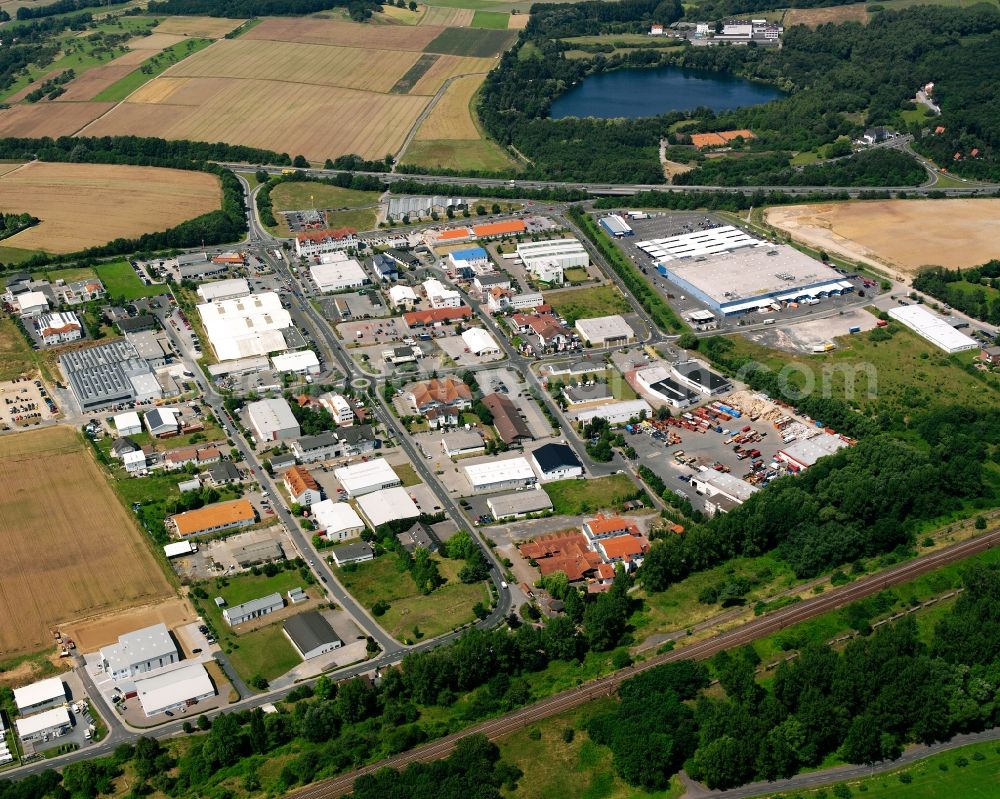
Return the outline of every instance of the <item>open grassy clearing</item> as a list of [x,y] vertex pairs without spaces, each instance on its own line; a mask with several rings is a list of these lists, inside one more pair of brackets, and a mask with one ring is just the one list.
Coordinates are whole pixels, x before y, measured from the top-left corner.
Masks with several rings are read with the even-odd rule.
[[411,143],[400,163],[429,167],[487,171],[507,171],[518,168],[494,142],[485,140],[416,140]]
[[420,22],[421,25],[445,27],[466,27],[471,26],[475,11],[471,8],[465,8],[433,6],[429,6]]
[[804,25],[815,28],[820,25],[829,23],[836,24],[851,21],[866,23],[870,16],[866,9],[866,3],[857,3],[847,5],[822,8],[793,8],[786,11],[783,26]]
[[[952,404],[989,408],[996,407],[1000,386],[995,375],[969,374],[959,365],[973,362],[975,351],[949,356],[895,321],[887,329],[893,333],[891,341],[872,341],[869,333],[836,338],[837,350],[822,355],[798,356],[757,345],[737,336],[731,338],[737,354],[753,358],[778,372],[786,367],[791,385],[802,386],[805,374],[814,375],[816,390],[829,392],[829,396],[849,400],[863,407],[873,402],[890,407],[905,413]],[[868,396],[871,388],[875,397]]]
[[549,496],[553,504],[553,512],[557,515],[578,515],[592,513],[602,509],[612,509],[617,502],[630,498],[636,494],[637,488],[630,478],[624,474],[616,474],[594,479],[570,479],[543,484],[543,489]]
[[457,580],[457,572],[463,563],[434,556],[447,583],[426,596],[419,593],[410,573],[403,569],[395,555],[386,554],[371,561],[337,571],[337,577],[349,592],[369,610],[380,600],[387,602],[390,607],[377,621],[389,634],[398,639],[417,640],[416,628],[422,637],[435,637],[474,619],[472,608],[476,602],[488,603],[488,592],[484,583],[464,584]]
[[471,25],[474,28],[504,30],[508,29],[508,20],[510,15],[502,12],[479,10],[475,11]]
[[911,275],[924,266],[966,267],[981,264],[997,255],[996,241],[1000,233],[1000,199],[947,199],[943,200],[898,200],[801,205],[767,209],[764,216],[767,222],[806,244],[853,259],[897,270],[904,275]]
[[[611,751],[590,741],[586,731],[587,722],[595,716],[611,710],[616,704],[612,698],[601,698],[570,711],[543,720],[498,740],[502,759],[521,769],[524,774],[515,791],[504,790],[504,795],[510,799],[561,799],[572,795],[592,799],[674,799],[683,793],[683,786],[674,778],[668,791],[651,793],[627,786],[613,771]],[[567,743],[563,736],[566,729],[574,731],[573,739]]]
[[[165,285],[145,285],[135,272],[130,263],[122,260],[99,264],[94,268],[111,297],[123,297],[126,301],[146,297],[156,296],[168,293],[170,289]],[[180,444],[171,443],[171,448]],[[176,438],[170,442],[178,442]]]
[[51,628],[59,623],[164,599],[171,595],[171,588],[127,511],[122,507],[78,433],[70,428],[56,427],[4,437],[0,442],[0,477],[6,489],[0,497],[0,533],[4,554],[0,564],[0,657],[38,650],[52,645]]
[[121,237],[132,238],[143,233],[166,229],[183,221],[219,208],[221,195],[218,178],[203,172],[117,165],[34,162],[0,177],[0,211],[28,211],[41,219],[41,223],[4,241],[9,246],[58,253],[72,252]]
[[597,287],[554,292],[546,296],[546,300],[561,315],[575,319],[597,317],[614,314],[626,313],[631,310],[629,304],[617,289],[612,284]]
[[237,645],[228,655],[229,660],[240,675],[247,679],[260,675],[270,681],[282,675],[302,662],[284,633],[281,623],[276,623],[245,634],[239,637]]
[[428,52],[456,55],[482,57],[498,56],[509,47],[516,34],[507,30],[497,30],[462,28],[447,28],[424,48]]
[[197,16],[192,17],[170,16],[161,19],[156,28],[157,32],[197,38],[220,39],[243,24],[245,20],[237,19]]
[[7,381],[23,375],[28,375],[34,372],[37,360],[35,351],[31,348],[26,339],[11,317],[4,315],[0,319],[0,381]]
[[92,99],[98,101],[119,102],[148,82],[185,58],[207,47],[212,43],[209,39],[188,39],[183,42],[179,42],[155,54],[129,73],[110,83]]
[[[379,192],[361,191],[314,183],[284,182],[273,189],[271,194],[275,211],[288,210],[302,210],[314,208],[328,211],[328,226],[333,227],[354,227],[360,230],[373,228],[377,217],[377,212],[374,207],[378,202]],[[292,235],[283,218],[278,215],[277,235],[286,236]]]

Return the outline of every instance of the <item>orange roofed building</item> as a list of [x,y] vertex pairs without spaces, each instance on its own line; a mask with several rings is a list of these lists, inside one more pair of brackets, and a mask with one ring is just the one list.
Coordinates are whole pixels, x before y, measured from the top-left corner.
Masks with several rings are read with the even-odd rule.
[[517,219],[512,220],[506,220],[494,223],[488,223],[476,226],[472,229],[476,238],[485,239],[493,238],[501,236],[522,234],[526,232],[526,227],[524,221]]
[[691,134],[691,138],[692,144],[699,148],[724,146],[736,138],[751,139],[756,138],[750,130],[744,129],[735,130],[695,134]]
[[471,319],[473,314],[470,306],[463,305],[458,307],[448,307],[407,312],[403,316],[404,320],[409,327],[422,327],[464,319]]
[[250,502],[244,498],[232,501],[216,503],[199,509],[185,512],[169,517],[179,537],[184,537],[205,534],[253,525],[257,519],[256,512]]
[[297,255],[301,257],[307,257],[342,251],[358,245],[355,228],[343,227],[338,229],[322,230],[296,234],[295,242]]
[[521,545],[518,550],[524,558],[536,561],[542,576],[548,576],[557,572],[565,573],[570,583],[579,582],[587,578],[595,577],[602,564],[601,556],[588,548],[587,540],[581,533],[573,531],[542,535],[534,541]]
[[293,502],[301,506],[307,507],[322,500],[322,490],[312,474],[302,466],[293,466],[286,471],[283,476],[283,483]]
[[634,562],[638,565],[649,548],[648,540],[640,535],[631,535],[627,534],[601,540],[596,545],[606,561],[612,563],[622,562],[628,565]]
[[618,516],[608,517],[600,514],[593,519],[584,522],[582,529],[585,536],[592,542],[617,536],[626,535],[638,535],[638,529],[633,522]]
[[438,242],[452,242],[465,240],[471,236],[471,232],[469,228],[453,228],[442,231],[438,234],[437,239]]

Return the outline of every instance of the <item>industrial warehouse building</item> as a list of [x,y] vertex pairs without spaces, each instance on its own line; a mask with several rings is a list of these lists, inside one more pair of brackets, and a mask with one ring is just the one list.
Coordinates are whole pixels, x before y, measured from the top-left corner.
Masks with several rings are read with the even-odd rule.
[[332,548],[330,551],[331,556],[338,567],[374,560],[374,551],[371,545],[364,541],[356,542]]
[[500,354],[500,347],[490,334],[482,328],[471,328],[462,332],[462,338],[466,346],[470,352],[478,357],[496,356]]
[[517,252],[527,271],[540,281],[558,284],[562,284],[564,280],[564,270],[576,267],[585,268],[589,266],[589,255],[580,241],[570,238],[545,241],[524,243],[517,245]]
[[710,370],[706,365],[694,360],[677,363],[671,367],[671,372],[681,384],[701,393],[711,396],[729,393],[733,387],[729,380]]
[[583,465],[571,447],[565,444],[549,443],[538,448],[531,453],[531,458],[540,480],[544,482],[579,477],[583,476]]
[[630,343],[635,340],[635,335],[633,330],[621,315],[610,315],[608,316],[577,320],[575,327],[583,340],[596,347],[614,347]]
[[161,623],[118,636],[118,642],[100,649],[100,665],[104,672],[115,680],[127,679],[178,662],[180,658],[177,647],[166,626]]
[[250,620],[264,616],[283,609],[284,603],[280,593],[275,593],[262,597],[222,610],[223,617],[230,626],[235,626]]
[[838,436],[823,432],[810,438],[795,441],[785,446],[777,453],[776,458],[788,464],[789,468],[795,471],[801,471],[813,465],[822,457],[833,454],[841,449],[848,447],[848,443]]
[[376,491],[401,485],[401,480],[384,458],[376,458],[368,461],[338,468],[334,472],[335,476],[350,497],[356,497]]
[[309,611],[292,617],[283,623],[284,633],[303,660],[308,660],[340,648],[344,643],[333,629],[329,622],[318,611]]
[[68,710],[64,705],[30,716],[16,719],[15,724],[20,741],[28,742],[61,735],[72,727],[72,722]]
[[135,347],[126,340],[121,339],[107,343],[63,353],[59,358],[59,365],[75,398],[84,412],[112,405],[151,401],[162,398],[162,389],[151,367],[139,354]]
[[343,260],[336,259],[326,263],[317,264],[310,267],[310,275],[319,290],[324,293],[341,291],[360,287],[364,285],[367,280],[367,276],[363,268],[356,260],[344,258]]
[[603,229],[611,236],[617,238],[633,235],[634,231],[627,223],[623,217],[617,214],[612,214],[601,218],[597,221]]
[[234,360],[282,351],[287,348],[283,332],[292,326],[290,313],[282,307],[280,298],[276,292],[265,292],[245,297],[204,303],[197,306],[206,333],[219,361]]
[[579,412],[576,417],[577,422],[585,424],[596,418],[606,419],[612,425],[626,424],[630,419],[639,417],[641,413],[645,412],[648,418],[653,410],[647,401],[641,399],[610,403],[600,407]]
[[225,502],[214,503],[199,509],[188,511],[169,517],[178,535],[182,537],[218,532],[252,525],[257,521],[256,512],[250,502],[244,498]]
[[485,443],[482,435],[475,429],[468,430],[460,429],[449,432],[442,436],[441,442],[444,452],[450,457],[475,454],[485,451]]
[[438,279],[428,279],[422,284],[426,295],[431,307],[435,309],[452,308],[459,308],[462,304],[462,299],[459,292],[451,289],[447,289]]
[[465,249],[459,250],[449,253],[448,260],[452,269],[460,273],[464,270],[470,270],[477,273],[481,271],[488,270],[491,266],[489,256],[486,250],[481,247],[472,247]]
[[244,278],[229,279],[205,283],[198,287],[197,292],[205,303],[239,298],[249,296],[251,292],[248,280]]
[[888,311],[889,316],[915,332],[920,336],[949,354],[980,348],[975,340],[952,327],[944,318],[919,305],[908,305],[908,306],[893,308]]
[[496,520],[501,520],[513,518],[520,518],[529,514],[549,512],[553,509],[551,500],[545,491],[539,489],[530,491],[523,491],[487,498],[487,506]]
[[311,350],[302,350],[274,356],[270,361],[275,372],[284,373],[316,375],[320,374],[320,366],[317,354]]
[[636,247],[646,253],[655,261],[666,261],[678,259],[703,257],[732,251],[748,247],[768,246],[768,243],[754,238],[735,226],[721,226],[714,228],[663,238],[637,242]]
[[247,416],[249,423],[257,438],[261,442],[293,439],[301,436],[301,429],[291,410],[287,401],[282,398],[273,398],[252,402],[247,405]]
[[385,489],[364,495],[356,501],[361,514],[373,529],[392,521],[415,518],[420,517],[420,511],[406,489],[400,486]]
[[652,399],[659,400],[679,409],[687,407],[701,399],[699,393],[688,388],[672,375],[672,373],[662,366],[654,366],[636,372],[635,379],[639,387]]
[[509,459],[489,461],[484,463],[467,465],[464,469],[473,491],[494,491],[509,488],[521,487],[534,485],[538,479],[527,460],[523,456]]
[[138,678],[133,682],[140,705],[147,717],[170,711],[180,710],[216,695],[216,690],[204,666],[199,662],[185,662],[174,667],[161,670],[147,677]]
[[364,523],[355,510],[346,502],[338,502],[328,499],[314,504],[312,508],[313,521],[316,527],[327,540],[334,541],[343,541],[359,536],[365,528]]
[[33,713],[66,703],[66,688],[61,678],[57,677],[51,677],[13,690],[15,704],[20,714],[25,715]]
[[671,282],[715,312],[724,315],[743,314],[760,310],[765,311],[776,303],[804,303],[840,295],[854,290],[854,286],[835,270],[787,245],[770,245],[766,247],[741,248],[738,252],[721,252],[717,254],[661,261],[656,269]]
[[713,515],[720,512],[726,512],[749,499],[754,493],[758,492],[760,488],[734,475],[713,470],[709,470],[703,473],[697,471],[691,478],[691,484],[698,493],[706,496],[705,506],[709,514]]
[[138,413],[133,411],[115,415],[113,421],[114,425],[120,437],[140,434],[142,431],[142,423]]

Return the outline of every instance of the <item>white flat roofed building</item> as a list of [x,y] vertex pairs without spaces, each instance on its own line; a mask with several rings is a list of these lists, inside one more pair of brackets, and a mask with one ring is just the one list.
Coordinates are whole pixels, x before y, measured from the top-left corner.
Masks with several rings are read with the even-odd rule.
[[848,443],[838,436],[830,434],[824,432],[810,438],[796,441],[785,446],[776,454],[776,458],[788,464],[790,468],[796,471],[803,470],[815,464],[820,458],[833,454],[841,449],[848,447]]
[[287,349],[282,331],[292,326],[290,313],[282,307],[280,298],[276,292],[265,292],[251,296],[201,304],[197,306],[207,335],[220,361],[231,360],[263,355]]
[[197,545],[190,541],[182,541],[168,544],[163,547],[165,556],[169,559],[170,558],[186,555],[197,551]]
[[768,246],[767,242],[754,238],[735,226],[728,225],[653,240],[637,242],[636,247],[645,252],[655,260],[670,260],[705,256],[728,252],[747,247]]
[[17,296],[16,302],[20,313],[22,317],[29,317],[38,315],[46,312],[49,307],[49,303],[48,299],[44,293],[39,291],[27,291]]
[[19,712],[23,715],[64,704],[66,700],[66,687],[60,677],[52,677],[13,690],[15,703]]
[[269,595],[251,600],[229,608],[224,608],[222,612],[223,617],[230,626],[235,626],[250,620],[261,617],[280,610],[285,606],[280,593],[275,592]]
[[476,429],[468,430],[459,429],[445,434],[441,440],[442,448],[449,457],[479,453],[485,451],[485,444],[482,436]]
[[67,343],[81,339],[83,334],[83,327],[76,313],[72,311],[45,313],[36,318],[34,324],[42,343],[47,346],[53,346],[58,344]]
[[401,480],[384,458],[376,458],[368,461],[338,468],[334,472],[335,476],[350,497],[356,497],[384,489],[401,485]]
[[889,316],[912,330],[920,336],[946,352],[953,353],[980,348],[979,343],[954,328],[942,317],[919,305],[908,305],[908,306],[893,308],[888,311]]
[[350,404],[343,396],[332,392],[328,392],[320,396],[319,400],[321,405],[329,412],[338,426],[343,426],[352,425],[354,420],[354,411]]
[[618,315],[609,315],[609,316],[577,320],[575,328],[584,340],[597,347],[614,346],[630,343],[636,338],[634,332],[622,316]]
[[369,493],[359,498],[357,502],[360,513],[373,529],[388,522],[419,517],[420,511],[406,489],[399,486]]
[[582,411],[576,416],[576,420],[585,424],[596,418],[603,418],[613,425],[626,424],[631,418],[638,418],[643,411],[649,417],[652,413],[652,409],[648,402],[642,399],[633,400],[610,403],[597,408]]
[[345,260],[329,263],[321,263],[310,267],[310,275],[321,292],[333,292],[362,287],[368,278],[361,265],[355,259],[345,259]]
[[553,507],[551,500],[545,491],[539,490],[523,491],[487,498],[487,505],[496,520],[512,518],[519,518],[534,513],[541,513],[551,511]]
[[311,509],[314,523],[326,539],[332,541],[344,541],[359,536],[365,528],[364,523],[355,510],[346,502],[338,502],[329,499],[313,504]]
[[187,662],[157,672],[146,677],[136,679],[134,683],[139,702],[146,716],[150,717],[168,711],[180,710],[216,695],[216,690],[204,666],[199,662]]
[[656,268],[663,276],[715,312],[727,315],[746,313],[767,309],[774,303],[798,303],[840,295],[854,290],[854,285],[834,269],[785,244],[747,247],[734,252],[722,251],[716,254],[670,260],[664,256]]
[[30,716],[16,719],[15,724],[20,740],[27,742],[60,735],[73,725],[67,708],[63,706],[55,708]]
[[417,302],[417,295],[411,287],[402,285],[394,285],[389,288],[388,292],[390,301],[393,306],[397,308],[410,308]]
[[139,414],[133,411],[116,415],[112,420],[119,436],[124,436],[140,434],[142,431],[142,424]]
[[302,350],[275,356],[270,361],[275,372],[284,373],[317,375],[321,372],[317,354],[311,350]]
[[755,493],[759,491],[759,487],[733,475],[709,469],[708,471],[695,473],[691,478],[691,482],[697,491],[711,497],[722,495],[737,503],[743,503]]
[[422,284],[428,300],[433,308],[456,308],[462,306],[462,299],[460,293],[454,290],[448,289],[438,280],[434,279],[429,279]]
[[293,414],[287,401],[283,398],[270,398],[256,401],[248,404],[247,409],[248,420],[259,441],[272,441],[298,438],[301,434],[301,429]]
[[534,485],[538,479],[526,458],[522,457],[510,458],[512,459],[490,461],[483,463],[467,465],[464,469],[470,484],[475,491],[490,491]]
[[618,238],[626,236],[633,235],[634,231],[627,223],[623,217],[617,214],[612,214],[599,219],[598,222],[611,236]]
[[563,274],[565,269],[577,267],[586,268],[589,264],[589,256],[583,244],[575,238],[563,239],[517,244],[517,252],[527,271],[540,281],[559,284],[563,283]]
[[489,333],[484,328],[472,328],[465,330],[462,334],[462,338],[470,352],[477,356],[488,356],[500,354],[500,347]]
[[100,649],[101,664],[104,671],[115,680],[127,678],[172,664],[180,660],[178,650],[166,626],[161,623],[118,636],[118,643],[107,646]]
[[196,291],[205,303],[239,298],[249,296],[251,292],[249,283],[246,278],[234,278],[201,284]]

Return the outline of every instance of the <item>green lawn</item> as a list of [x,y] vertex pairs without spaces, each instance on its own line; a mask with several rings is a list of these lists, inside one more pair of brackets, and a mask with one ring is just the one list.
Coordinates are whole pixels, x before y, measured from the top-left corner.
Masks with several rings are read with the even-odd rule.
[[68,283],[97,277],[94,269],[90,267],[69,267],[69,268],[44,270],[32,273],[32,279],[46,279],[52,282],[62,279]]
[[209,581],[205,586],[211,601],[217,596],[221,596],[226,602],[227,608],[236,605],[277,592],[284,596],[288,590],[297,587],[307,588],[298,570],[282,571],[270,578],[264,575],[242,574],[228,578],[228,585],[219,588],[214,581]]
[[[870,799],[972,799],[996,799],[1000,792],[1000,746],[995,742],[985,742],[961,747],[925,758],[915,763],[896,770],[847,784],[852,794]],[[817,799],[821,796],[830,796],[830,791],[820,789],[773,795],[770,799]],[[909,775],[909,782],[900,781],[901,774]]]
[[96,265],[95,271],[102,281],[110,297],[123,297],[126,301],[145,297],[150,297],[169,293],[169,288],[165,285],[154,285],[146,286],[138,276],[128,261],[122,260]]
[[488,605],[488,593],[484,583],[467,585],[458,581],[457,572],[463,563],[437,557],[441,574],[449,581],[429,595],[420,595],[409,572],[402,569],[396,556],[389,553],[368,562],[359,564],[354,568],[338,570],[337,577],[349,592],[362,604],[370,610],[377,601],[382,600],[390,604],[389,610],[376,621],[396,639],[415,640],[414,627],[418,629],[424,638],[436,637],[460,625],[473,620],[472,606],[478,601]]
[[6,381],[22,375],[31,373],[35,370],[37,362],[37,354],[30,346],[21,331],[10,316],[3,315],[0,319],[0,380]]
[[587,270],[581,267],[571,267],[571,268],[564,270],[564,277],[566,281],[572,285],[577,285],[588,281],[590,278]]
[[258,674],[269,680],[273,680],[303,662],[285,635],[281,624],[272,624],[255,631],[239,636],[228,657],[237,672],[247,681]]
[[816,390],[828,392],[830,396],[850,400],[863,407],[875,402],[899,411],[907,412],[947,405],[965,405],[995,409],[1000,389],[1000,380],[994,375],[968,373],[961,365],[973,363],[976,353],[972,351],[950,356],[894,321],[887,328],[893,335],[889,341],[872,341],[870,332],[836,338],[837,349],[827,354],[798,356],[757,345],[737,336],[729,338],[738,353],[755,359],[776,371],[790,366],[789,382],[800,387],[808,374],[814,379]]
[[507,30],[508,24],[509,14],[500,12],[476,10],[472,22],[472,27],[486,29]]
[[328,213],[327,218],[328,226],[332,229],[347,227],[362,231],[372,230],[377,224],[378,215],[376,209],[354,209],[356,210],[341,211]]
[[204,39],[190,38],[177,43],[148,59],[133,71],[99,93],[93,100],[100,102],[120,102],[139,88],[183,59],[212,44],[212,40]]
[[39,253],[37,251],[14,247],[6,246],[0,246],[0,263],[15,265],[27,261]]
[[369,230],[375,226],[377,219],[376,205],[379,197],[379,192],[354,190],[313,182],[283,182],[272,189],[271,196],[278,225],[271,229],[278,235],[285,236],[292,235],[279,211],[314,209],[328,210],[327,221],[330,228],[350,227],[360,230]]
[[484,171],[514,171],[520,168],[498,145],[491,141],[481,139],[477,140],[427,140],[413,141],[404,154],[400,163],[435,168],[445,168]]
[[572,325],[576,319],[597,317],[615,314],[628,313],[631,309],[628,303],[617,288],[610,284],[596,287],[571,290],[548,294],[546,299],[560,315],[564,316]]
[[416,472],[415,468],[409,463],[398,465],[392,467],[394,471],[400,478],[404,487],[408,487],[422,483],[421,479]]
[[[591,743],[585,730],[588,721],[595,716],[612,709],[616,703],[612,698],[602,698],[578,708],[533,724],[498,741],[502,759],[517,766],[524,773],[515,791],[503,791],[507,799],[563,799],[567,797],[585,797],[592,799],[673,799],[684,793],[680,781],[675,778],[667,791],[652,793],[629,787],[614,774],[610,749]],[[574,731],[573,741],[566,743],[562,735],[567,728]],[[536,740],[531,736],[541,734]]]
[[556,515],[576,515],[593,513],[599,510],[612,508],[616,503],[635,497],[638,489],[626,474],[616,474],[594,479],[572,479],[546,483],[543,488],[553,502],[553,510]]

